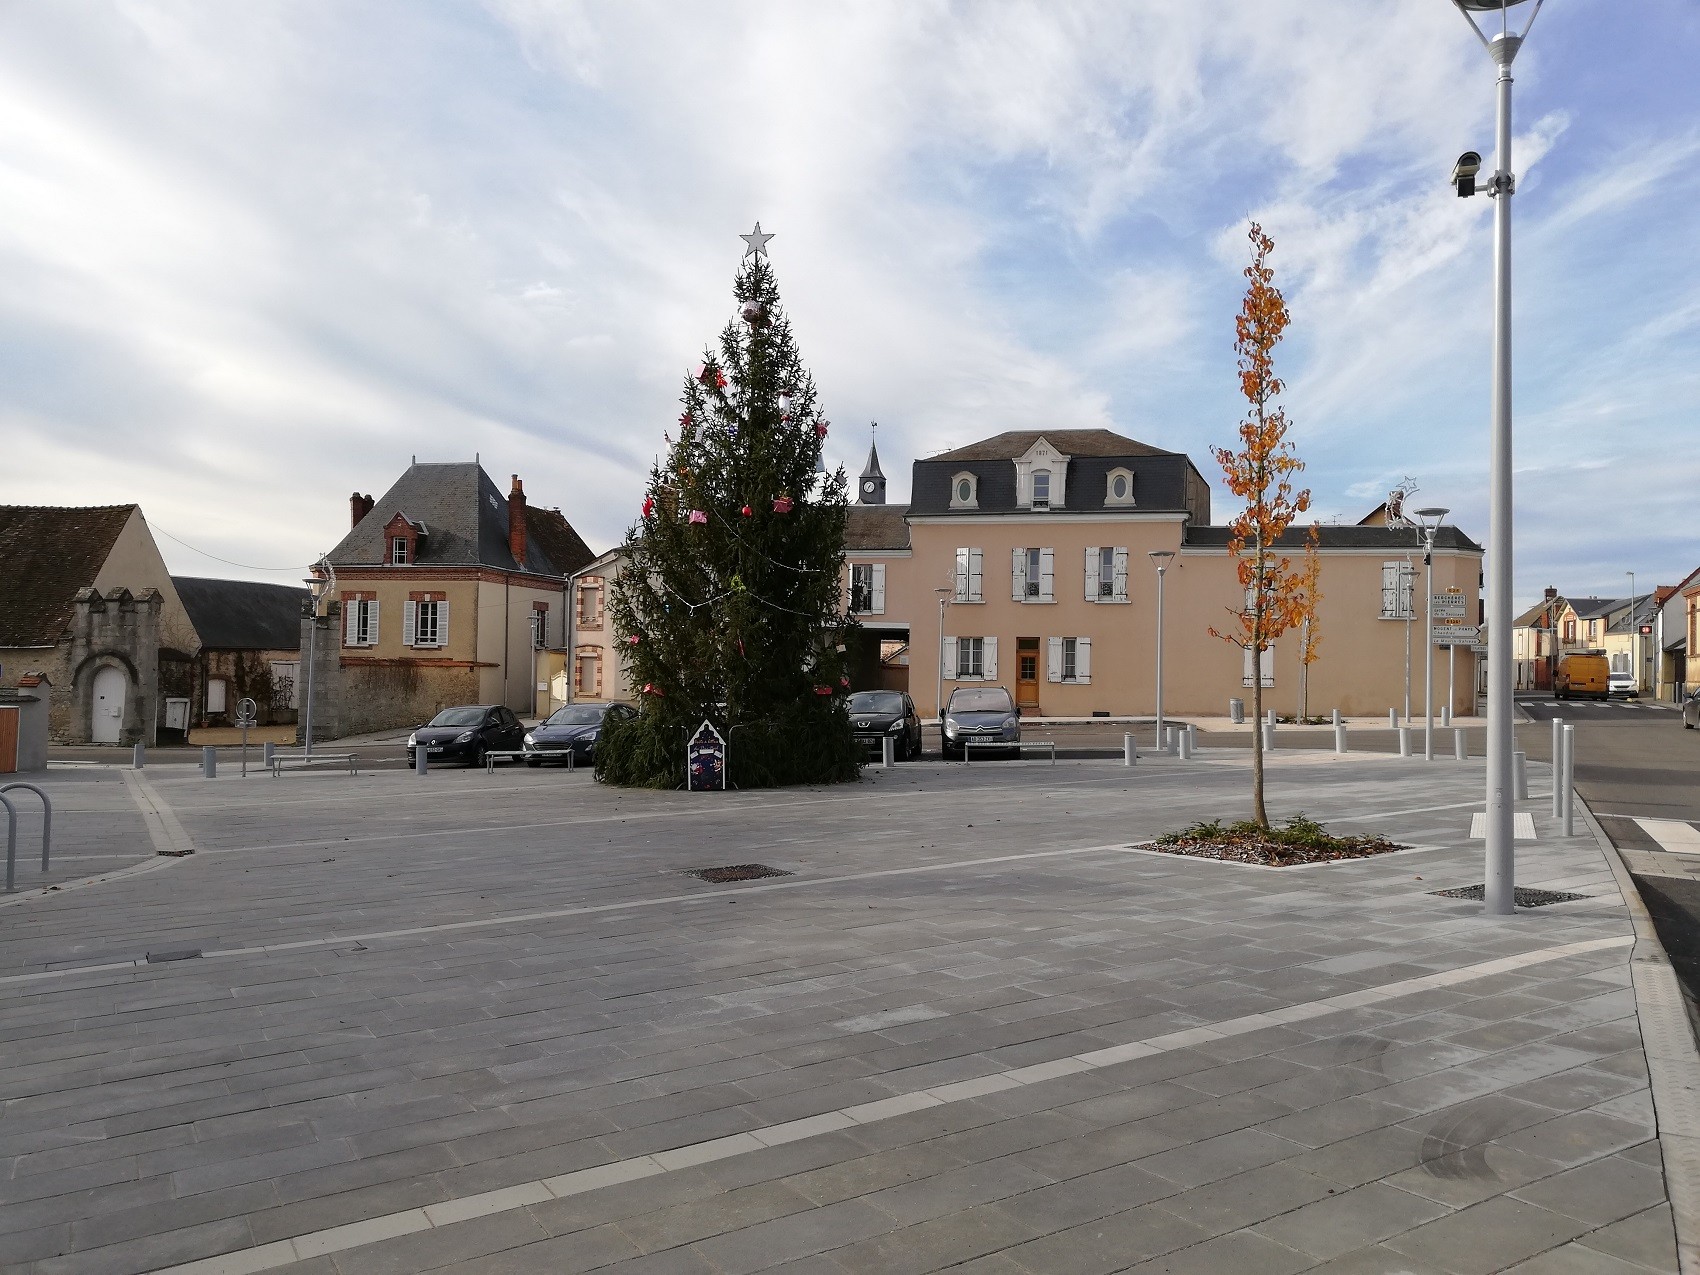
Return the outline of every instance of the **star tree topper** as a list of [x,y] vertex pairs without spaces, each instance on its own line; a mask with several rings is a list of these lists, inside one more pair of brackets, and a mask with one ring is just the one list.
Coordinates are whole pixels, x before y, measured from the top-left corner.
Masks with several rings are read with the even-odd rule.
[[763,233],[758,220],[752,233],[738,236],[747,244],[745,255],[767,255],[766,242],[776,236],[772,233]]

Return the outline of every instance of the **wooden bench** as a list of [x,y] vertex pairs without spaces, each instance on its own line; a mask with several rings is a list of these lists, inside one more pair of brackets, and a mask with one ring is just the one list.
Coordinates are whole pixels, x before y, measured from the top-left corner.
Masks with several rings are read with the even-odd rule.
[[303,753],[274,753],[270,762],[270,766],[273,778],[279,778],[287,764],[293,763],[293,769],[307,769],[322,763],[346,766],[350,775],[358,775],[358,755],[351,753],[332,754],[326,753],[317,753],[310,755]]
[[977,749],[1006,751],[1012,749],[1016,750],[1018,756],[1024,755],[1027,750],[1047,750],[1051,764],[1054,766],[1056,758],[1054,741],[1037,741],[1019,742],[979,740],[964,740],[963,747],[963,762],[967,765],[972,750]]

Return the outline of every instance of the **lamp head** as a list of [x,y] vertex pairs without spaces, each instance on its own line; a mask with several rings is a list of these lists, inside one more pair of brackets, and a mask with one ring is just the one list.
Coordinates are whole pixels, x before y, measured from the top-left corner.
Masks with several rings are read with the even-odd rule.
[[1162,574],[1166,569],[1175,555],[1175,551],[1165,550],[1152,550],[1147,554],[1153,561],[1159,573]]
[[1456,0],[1460,7],[1470,11],[1489,12],[1507,9],[1524,2],[1524,0]]
[[1431,524],[1438,527],[1446,515],[1450,512],[1449,508],[1443,507],[1430,507],[1415,511],[1417,516],[1426,526]]

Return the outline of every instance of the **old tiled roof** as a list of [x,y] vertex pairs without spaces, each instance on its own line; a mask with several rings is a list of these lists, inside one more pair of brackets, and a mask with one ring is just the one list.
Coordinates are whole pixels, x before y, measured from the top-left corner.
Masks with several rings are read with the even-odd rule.
[[[1323,524],[1319,528],[1319,549],[1376,549],[1391,552],[1416,552],[1421,546],[1420,533],[1411,528],[1376,526]],[[1188,525],[1185,531],[1183,544],[1188,547],[1225,547],[1233,536],[1230,527]],[[1435,547],[1441,549],[1481,552],[1481,547],[1456,527],[1442,526],[1436,534]],[[1309,526],[1294,526],[1279,538],[1275,547],[1284,550],[1303,550]]]
[[1026,454],[1041,437],[1066,456],[1097,456],[1104,457],[1177,455],[1104,429],[1073,430],[1072,429],[1015,431],[1008,432],[926,459],[956,461],[1013,460]]
[[138,506],[128,505],[77,508],[0,506],[0,647],[38,647],[55,645],[67,627],[74,611],[74,596],[79,589],[92,586],[122,530]]
[[906,507],[901,506],[852,504],[848,507],[845,543],[846,551],[863,552],[883,550],[908,550],[910,546],[909,529],[905,519]]
[[518,565],[509,550],[507,500],[477,462],[414,463],[329,554],[333,566],[376,566],[385,564],[384,527],[400,511],[412,522],[424,524],[428,533],[419,541],[417,562],[422,565],[481,565],[508,571],[519,569],[542,575],[566,576],[593,557],[570,525],[559,512],[527,506],[527,561]]
[[231,650],[299,650],[303,606],[310,595],[305,588],[257,582],[173,576],[173,584],[204,648]]

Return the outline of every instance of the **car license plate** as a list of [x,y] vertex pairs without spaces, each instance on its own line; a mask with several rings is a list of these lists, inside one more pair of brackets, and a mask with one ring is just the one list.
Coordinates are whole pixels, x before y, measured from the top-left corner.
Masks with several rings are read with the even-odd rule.
[[441,746],[428,746],[426,750],[427,755],[435,755],[443,753],[445,747]]

